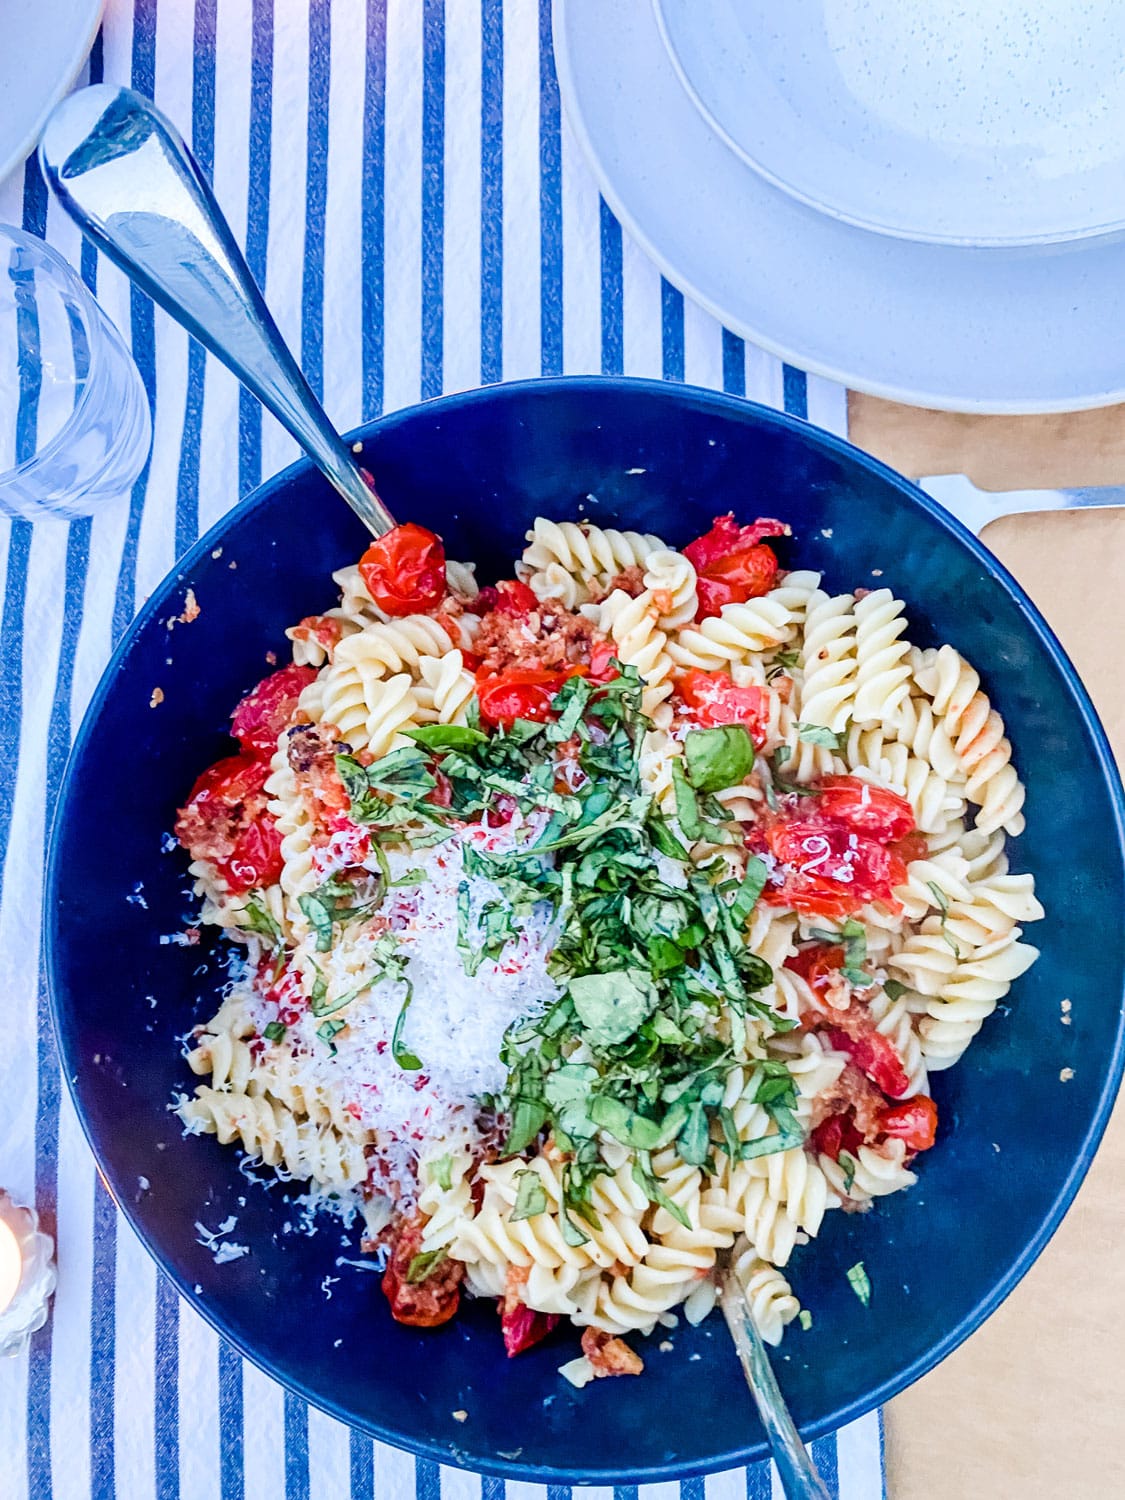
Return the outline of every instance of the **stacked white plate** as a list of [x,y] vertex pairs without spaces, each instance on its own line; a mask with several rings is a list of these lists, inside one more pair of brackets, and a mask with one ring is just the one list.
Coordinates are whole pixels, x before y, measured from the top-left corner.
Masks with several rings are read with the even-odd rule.
[[564,108],[613,210],[673,281],[737,332],[800,366],[856,387],[909,402],[964,410],[1033,411],[1093,406],[1125,399],[1125,6],[1118,0],[1053,5],[1016,0],[570,0],[555,0],[555,51]]

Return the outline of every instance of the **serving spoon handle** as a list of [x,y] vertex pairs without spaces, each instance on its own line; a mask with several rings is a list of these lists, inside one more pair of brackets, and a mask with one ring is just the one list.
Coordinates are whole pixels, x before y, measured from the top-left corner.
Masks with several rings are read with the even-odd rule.
[[771,1451],[787,1500],[830,1500],[829,1495],[798,1432],[778,1385],[761,1336],[753,1322],[745,1291],[734,1268],[733,1256],[722,1271],[720,1303],[747,1382],[765,1430]]
[[359,470],[310,387],[276,325],[202,171],[172,124],[150,101],[130,89],[100,83],[64,97],[50,116],[38,150],[45,179],[79,227],[119,268],[224,363],[292,435],[376,537],[396,523]]

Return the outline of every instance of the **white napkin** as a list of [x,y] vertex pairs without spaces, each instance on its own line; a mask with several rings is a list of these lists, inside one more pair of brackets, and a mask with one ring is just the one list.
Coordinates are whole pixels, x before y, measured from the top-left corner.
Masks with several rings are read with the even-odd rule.
[[[550,49],[550,0],[446,0],[315,0],[143,0],[110,0],[91,71],[150,93],[195,146],[285,332],[339,427],[443,391],[543,373],[605,371],[662,376],[737,391],[845,431],[845,392],[744,345],[672,290],[613,220],[561,117]],[[229,1349],[167,1285],[105,1194],[57,1071],[46,1013],[38,939],[45,829],[71,738],[111,649],[138,605],[187,545],[255,483],[294,457],[293,445],[218,366],[87,250],[29,169],[0,186],[0,219],[43,233],[95,283],[100,301],[128,338],[154,401],[154,445],[146,487],[91,522],[6,525],[0,664],[0,850],[6,846],[0,924],[0,1000],[6,1017],[0,1059],[0,1182],[22,1201],[37,1200],[58,1240],[60,1277],[53,1318],[26,1357],[0,1363],[0,1500],[179,1500],[438,1500],[492,1500],[506,1487],[374,1444],[293,1398]],[[876,1500],[884,1494],[879,1417],[874,1414],[815,1446],[818,1460],[840,1500]],[[755,1500],[772,1492],[767,1467],[684,1481],[681,1500]],[[543,1486],[509,1484],[520,1500],[548,1500]],[[655,1485],[651,1500],[676,1500],[674,1485]],[[107,857],[112,857],[112,809],[106,809]]]

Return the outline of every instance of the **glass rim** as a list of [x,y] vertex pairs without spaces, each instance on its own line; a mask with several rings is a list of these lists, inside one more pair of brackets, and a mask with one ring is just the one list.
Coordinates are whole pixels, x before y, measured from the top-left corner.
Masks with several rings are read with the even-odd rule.
[[79,397],[63,423],[41,448],[24,461],[0,472],[0,487],[30,472],[38,465],[55,456],[69,436],[90,401],[95,374],[104,364],[104,342],[108,336],[106,326],[117,332],[74,266],[57,250],[44,239],[14,225],[0,222],[0,236],[42,255],[48,262],[61,267],[77,289],[76,300],[81,308],[90,351],[89,367]]

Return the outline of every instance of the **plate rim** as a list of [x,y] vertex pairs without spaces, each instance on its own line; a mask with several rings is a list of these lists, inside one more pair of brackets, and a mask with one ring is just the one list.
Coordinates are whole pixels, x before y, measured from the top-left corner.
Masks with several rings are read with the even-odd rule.
[[[576,104],[577,88],[566,36],[566,16],[580,0],[552,0],[552,42],[562,107],[585,161],[611,211],[667,280],[724,326],[747,341],[799,369],[860,392],[908,405],[962,413],[1009,415],[1052,414],[1088,410],[1125,402],[1125,365],[1118,385],[1089,393],[1009,398],[957,396],[856,373],[787,343],[784,338],[761,330],[718,302],[651,237],[624,201]],[[940,253],[1003,256],[1004,250],[918,244],[918,248]],[[838,220],[828,220],[851,234],[877,239],[882,246],[909,246],[912,242],[887,235],[874,235]],[[1119,243],[1115,236],[1074,242],[1073,253]],[[765,187],[782,200],[797,205],[797,200],[761,179]],[[649,0],[614,0],[614,5],[639,4],[651,15]],[[827,218],[801,203],[799,207],[816,218]],[[721,150],[728,152],[720,139],[716,141]],[[1024,247],[1024,253],[1035,253],[1034,248]]]
[[0,187],[34,154],[45,125],[56,104],[70,89],[76,80],[91,50],[103,18],[107,0],[91,0],[90,15],[85,32],[81,33],[75,50],[66,54],[67,62],[60,69],[56,82],[46,93],[39,112],[20,143],[8,157],[0,157]]
[[[128,626],[102,672],[73,741],[54,809],[44,881],[44,960],[51,1028],[70,1099],[107,1191],[152,1259],[197,1313],[252,1364],[311,1405],[351,1427],[355,1423],[337,1402],[281,1371],[230,1330],[208,1300],[161,1255],[139,1216],[140,1203],[132,1199],[101,1159],[80,1094],[78,1059],[72,1056],[63,1021],[62,988],[56,969],[62,940],[56,894],[62,883],[62,827],[76,790],[75,768],[93,735],[106,700],[141,631],[163,611],[196,564],[218,545],[235,518],[244,518],[283,485],[318,475],[310,459],[300,458],[260,483],[219,518],[158,582]],[[552,387],[599,392],[613,386],[691,402],[726,413],[751,414],[760,422],[792,431],[839,458],[860,465],[885,480],[964,545],[989,578],[1019,606],[1029,628],[1060,672],[1091,742],[1114,812],[1112,830],[1119,860],[1125,868],[1125,789],[1098,712],[1069,656],[1041,612],[1002,562],[950,512],[906,477],[843,438],[775,408],[705,387],[636,376],[565,375],[530,378],[478,387],[404,407],[360,425],[342,436],[346,444],[368,441],[376,431],[410,421],[422,408],[443,410]],[[1125,1000],[1123,996],[1112,1055],[1082,1145],[1035,1234],[1007,1272],[943,1340],[864,1398],[854,1398],[802,1431],[807,1441],[830,1434],[881,1406],[941,1362],[983,1324],[1025,1276],[1060,1225],[1090,1167],[1109,1120],[1125,1068]],[[481,1475],[540,1483],[616,1485],[672,1481],[751,1464],[769,1456],[765,1440],[697,1462],[655,1464],[641,1469],[559,1469],[509,1459],[462,1455],[428,1438],[411,1439],[382,1427],[377,1419],[365,1421],[358,1430],[399,1449]]]
[[869,218],[815,195],[770,167],[735,137],[701,92],[674,40],[666,10],[669,0],[650,0],[654,16],[662,42],[684,90],[708,125],[733,154],[771,185],[820,214],[863,231],[915,243],[963,249],[1014,249],[1040,246],[1057,247],[1125,234],[1125,211],[1119,218],[1099,224],[1011,235],[978,236],[913,228],[876,218]]

